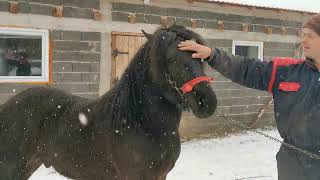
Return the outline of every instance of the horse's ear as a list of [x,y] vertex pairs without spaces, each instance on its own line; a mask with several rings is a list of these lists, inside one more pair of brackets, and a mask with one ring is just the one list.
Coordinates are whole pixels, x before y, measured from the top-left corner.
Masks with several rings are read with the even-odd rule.
[[147,33],[143,30],[141,30],[145,37],[149,40],[152,38],[152,35]]

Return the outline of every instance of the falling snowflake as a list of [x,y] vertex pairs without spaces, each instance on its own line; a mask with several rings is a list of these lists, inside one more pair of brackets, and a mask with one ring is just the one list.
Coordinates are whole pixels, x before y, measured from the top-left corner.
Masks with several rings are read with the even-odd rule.
[[58,106],[59,110],[61,107],[59,104]]
[[13,92],[16,92],[16,89],[12,89]]
[[85,114],[81,112],[80,114],[79,112],[78,118],[81,124],[85,126],[88,124],[88,120]]

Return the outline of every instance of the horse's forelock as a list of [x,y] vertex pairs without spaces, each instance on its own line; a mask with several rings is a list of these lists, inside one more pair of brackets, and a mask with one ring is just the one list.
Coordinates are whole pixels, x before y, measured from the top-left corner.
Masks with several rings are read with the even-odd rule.
[[172,43],[176,40],[176,36],[177,36],[175,32],[169,31],[166,29],[162,29],[158,31],[153,35],[153,40],[150,54],[151,62],[152,73],[152,77],[154,81],[160,82],[165,80],[166,64],[166,54],[167,50],[171,43]]
[[166,53],[169,46],[176,41],[194,40],[195,41],[200,44],[204,44],[204,40],[198,34],[194,32],[189,30],[183,26],[175,25],[172,26],[167,28],[161,28],[156,31],[153,35],[152,38],[149,43],[152,47],[151,48],[150,56],[151,60],[152,76],[154,80],[165,86],[167,85],[165,81],[166,81],[165,75],[166,69]]
[[[167,28],[162,27],[157,30],[154,34],[153,37],[153,41],[155,41],[159,40],[160,37],[165,38],[163,42],[167,42],[168,44],[174,40],[178,39],[181,41],[190,40],[194,40],[198,43],[204,45],[205,43],[205,42],[201,37],[200,35],[190,30],[183,26],[178,25],[174,25]],[[180,38],[177,38],[178,37]]]
[[178,25],[174,25],[170,27],[169,26],[168,31],[172,31],[176,33],[176,35],[180,37],[183,41],[186,40],[194,40],[198,43],[204,45],[204,41],[199,34],[196,33],[190,30],[183,26]]

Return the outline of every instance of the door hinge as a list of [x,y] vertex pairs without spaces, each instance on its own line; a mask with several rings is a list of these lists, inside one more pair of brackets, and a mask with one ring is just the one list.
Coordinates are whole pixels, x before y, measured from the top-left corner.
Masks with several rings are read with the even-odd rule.
[[112,55],[114,58],[118,56],[120,54],[129,54],[129,52],[123,52],[119,51],[117,48],[112,51]]

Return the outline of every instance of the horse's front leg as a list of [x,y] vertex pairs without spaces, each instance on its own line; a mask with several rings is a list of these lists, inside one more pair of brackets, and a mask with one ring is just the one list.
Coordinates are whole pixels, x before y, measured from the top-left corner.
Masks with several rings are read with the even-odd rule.
[[160,174],[156,179],[157,180],[166,180],[166,178],[168,174],[173,168],[175,163],[171,163],[173,164],[169,164],[163,172],[161,173]]
[[32,159],[27,162],[25,166],[22,170],[22,176],[21,180],[28,180],[29,178],[41,165],[43,163],[41,159],[36,156],[35,155]]

